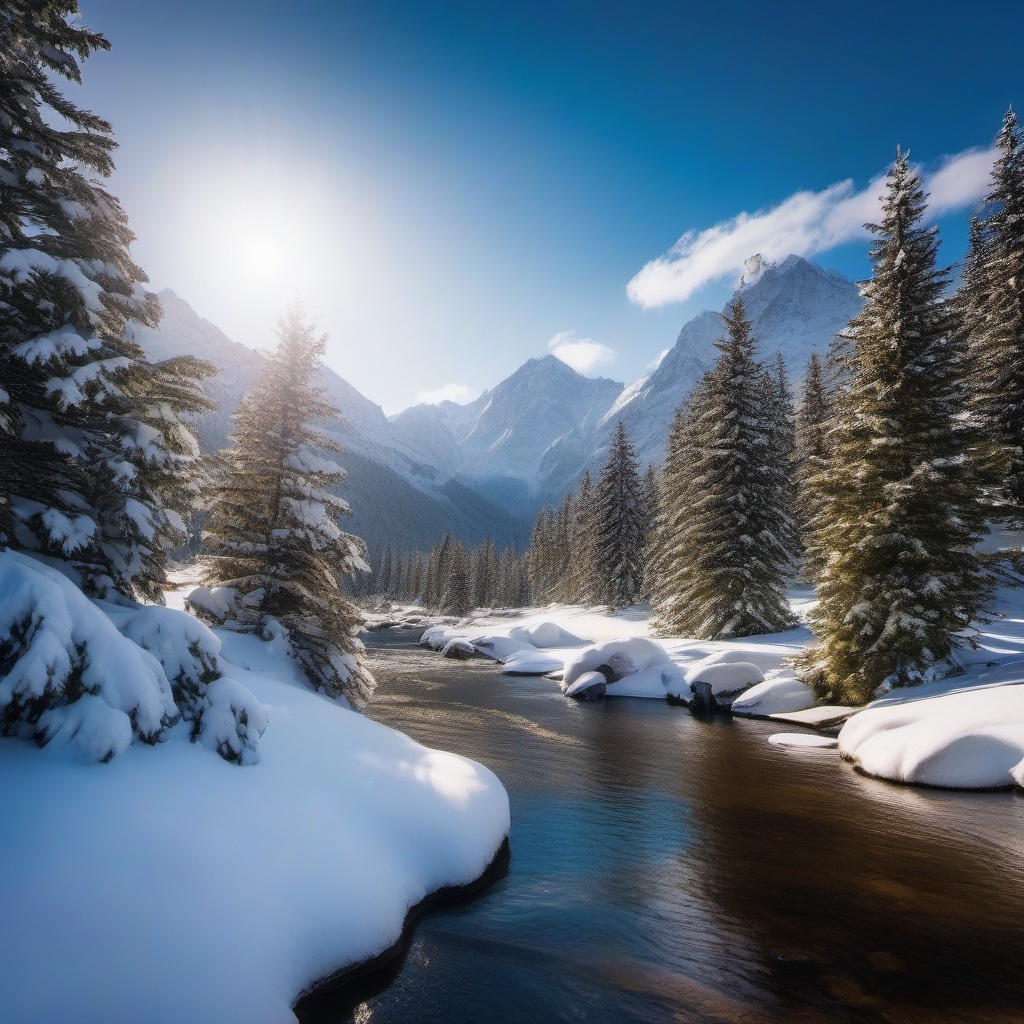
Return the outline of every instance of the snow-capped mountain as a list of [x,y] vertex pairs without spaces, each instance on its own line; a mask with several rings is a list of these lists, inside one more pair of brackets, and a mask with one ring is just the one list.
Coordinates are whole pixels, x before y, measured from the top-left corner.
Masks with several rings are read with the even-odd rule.
[[[650,375],[625,386],[611,380],[586,378],[552,356],[531,360],[473,403],[413,407],[390,419],[408,437],[403,452],[467,483],[495,502],[530,520],[543,504],[556,505],[568,489],[575,487],[585,467],[599,473],[615,423],[622,417],[643,462],[662,460],[668,428],[676,408],[719,354],[714,344],[724,336],[723,315],[710,310],[699,313],[682,328],[672,349]],[[780,351],[792,379],[801,379],[811,351],[825,352],[833,335],[861,308],[858,287],[840,275],[794,255],[775,265],[756,255],[746,261],[741,289],[763,360]]]
[[[748,260],[741,290],[748,315],[751,320],[760,358],[767,361],[780,352],[792,380],[801,379],[812,350],[824,355],[831,340],[862,307],[858,287],[841,275],[792,254],[779,264],[766,263],[758,257]],[[669,426],[675,411],[700,377],[714,364],[718,354],[714,344],[724,336],[724,322],[720,312],[702,311],[683,326],[672,349],[650,375],[628,385],[598,425],[586,463],[592,471],[600,467],[614,425],[621,417],[643,462],[662,460]],[[550,481],[552,488],[549,501],[575,483],[576,478]]]
[[[537,499],[556,464],[565,461],[576,471],[596,428],[622,391],[623,384],[608,379],[585,377],[552,355],[531,359],[502,382],[465,407],[448,402],[435,406],[418,405],[391,418],[394,426],[408,437],[415,437],[423,456],[502,506],[532,518],[537,506]],[[405,452],[412,458],[411,446]]]
[[[720,312],[703,311],[682,327],[674,346],[650,375],[626,385],[608,379],[585,377],[551,355],[532,359],[470,404],[417,405],[391,417],[335,373],[325,368],[321,382],[345,419],[336,431],[347,452],[343,461],[350,475],[344,492],[357,512],[350,526],[374,547],[423,548],[432,545],[446,530],[474,544],[491,534],[500,543],[524,543],[531,522],[540,506],[557,504],[587,468],[599,473],[614,425],[621,416],[643,462],[661,460],[673,412],[718,355],[714,343],[723,337],[724,325]],[[840,275],[793,255],[775,265],[755,256],[746,262],[742,291],[762,359],[769,360],[779,351],[794,381],[801,377],[811,351],[825,352],[833,335],[861,308],[858,287]],[[158,330],[140,329],[139,340],[155,359],[189,352],[214,361],[223,371],[204,386],[219,408],[199,419],[203,447],[211,451],[223,446],[230,430],[230,414],[261,368],[264,356],[231,340],[171,291],[159,293],[165,316]]]
[[[380,408],[332,370],[324,368],[320,382],[332,403],[342,412],[343,420],[334,431],[346,450],[341,460],[348,473],[343,493],[355,511],[347,527],[364,538],[373,550],[389,544],[406,551],[431,547],[449,528],[455,535],[475,545],[490,535],[501,545],[515,543],[522,546],[528,535],[528,524],[458,482],[446,468],[417,458],[414,441],[406,432],[393,426]],[[212,361],[221,372],[203,383],[203,390],[218,404],[216,409],[197,418],[198,433],[204,450],[212,452],[226,445],[234,408],[260,372],[266,358],[262,354],[232,340],[211,322],[200,318],[184,300],[169,289],[157,294],[164,312],[158,329],[141,328],[136,332],[139,343],[154,361],[188,353]]]

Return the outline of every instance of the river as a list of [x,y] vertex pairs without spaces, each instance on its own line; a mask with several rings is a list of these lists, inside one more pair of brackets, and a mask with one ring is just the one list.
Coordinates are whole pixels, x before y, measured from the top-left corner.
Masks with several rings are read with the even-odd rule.
[[1024,1012],[1024,798],[1013,792],[966,794],[898,787],[858,775],[831,750],[781,750],[766,742],[776,725],[723,718],[703,722],[666,702],[625,698],[583,703],[569,701],[546,679],[501,676],[489,661],[452,662],[414,646],[416,634],[393,630],[370,637],[378,689],[367,714],[433,747],[456,751],[490,766],[505,784],[513,807],[509,874],[471,903],[431,913],[419,922],[404,963],[383,990],[340,999],[326,1019],[374,1024],[495,1024],[566,1021],[611,1024],[666,1021],[765,1024],[825,1022],[1022,1022]]

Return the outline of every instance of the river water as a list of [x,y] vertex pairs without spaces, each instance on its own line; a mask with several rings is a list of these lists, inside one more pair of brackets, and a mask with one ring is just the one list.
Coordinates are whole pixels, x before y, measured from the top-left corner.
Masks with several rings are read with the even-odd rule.
[[703,722],[662,701],[622,698],[581,704],[565,699],[550,680],[501,676],[491,662],[450,662],[414,646],[415,634],[391,630],[370,639],[379,689],[367,713],[431,746],[462,753],[493,768],[508,790],[513,810],[509,874],[472,903],[430,914],[420,921],[401,971],[384,990],[353,1007],[341,1003],[331,1016],[364,1024],[504,1024],[508,1022],[728,1022],[768,1024],[838,1021],[889,1022],[1024,1022],[1024,798],[1013,792],[970,794],[903,788],[859,776],[831,750],[780,750],[766,742],[778,725],[721,718]]

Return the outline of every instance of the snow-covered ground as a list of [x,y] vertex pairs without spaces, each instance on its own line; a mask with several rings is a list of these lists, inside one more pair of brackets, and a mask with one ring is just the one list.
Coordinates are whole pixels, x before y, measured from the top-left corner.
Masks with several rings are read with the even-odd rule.
[[[844,717],[848,709],[812,709],[813,696],[784,664],[812,639],[806,627],[781,634],[717,642],[695,641],[683,638],[651,639],[646,607],[640,606],[618,612],[572,606],[552,606],[489,614],[427,630],[423,641],[439,651],[454,641],[470,642],[478,652],[499,659],[505,672],[547,674],[560,679],[563,690],[574,696],[691,697],[691,684],[705,681],[716,695],[730,697],[733,714],[784,718],[789,722],[813,726],[816,720],[829,724]],[[1024,590],[1006,590],[999,593],[992,622],[979,626],[978,649],[962,652],[956,674],[927,686],[893,691],[851,715],[838,736],[838,752],[866,773],[893,781],[976,790],[1024,784]],[[580,639],[570,647],[536,641],[557,627]],[[813,598],[807,590],[794,590],[790,597],[796,615],[803,619]],[[779,746],[800,746],[788,733]]]
[[189,743],[185,724],[176,725],[162,744],[130,744],[106,765],[87,760],[80,747],[56,737],[44,750],[14,739],[0,741],[0,772],[7,781],[0,844],[0,1019],[7,1024],[158,1024],[282,1023],[294,1020],[290,1005],[310,984],[348,964],[371,957],[399,939],[407,909],[441,886],[469,883],[483,872],[510,829],[507,793],[489,770],[463,757],[425,748],[407,737],[325,700],[305,687],[280,643],[224,632],[221,655],[226,672],[257,699],[268,717],[256,765],[233,765],[199,743]]

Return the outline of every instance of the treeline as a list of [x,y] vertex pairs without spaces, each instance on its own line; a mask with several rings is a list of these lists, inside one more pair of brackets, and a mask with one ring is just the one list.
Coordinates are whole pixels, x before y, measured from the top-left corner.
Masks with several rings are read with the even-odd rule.
[[425,607],[446,614],[463,615],[475,607],[519,607],[529,604],[532,599],[527,560],[511,545],[500,551],[491,537],[474,549],[447,534],[430,552],[401,553],[388,547],[376,561],[372,572],[353,581],[356,596],[381,598],[392,601],[421,604]]

